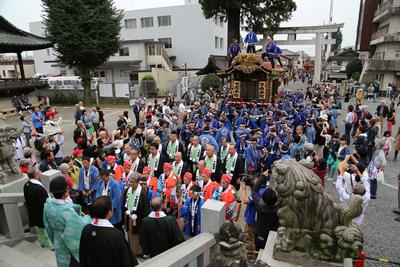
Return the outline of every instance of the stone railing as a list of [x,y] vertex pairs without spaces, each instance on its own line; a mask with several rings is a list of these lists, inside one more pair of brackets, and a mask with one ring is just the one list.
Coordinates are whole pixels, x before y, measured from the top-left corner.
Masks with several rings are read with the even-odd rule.
[[[0,239],[0,245],[4,244],[7,245],[13,245],[22,240],[35,240],[35,235],[31,233],[26,233],[25,230],[28,226],[27,210],[24,204],[25,200],[23,193],[23,187],[28,179],[25,174],[21,178],[6,184],[0,186],[0,233],[4,235]],[[49,185],[51,180],[61,174],[59,170],[50,170],[42,173],[41,182],[48,192],[49,190]]]
[[206,266],[210,263],[210,256],[216,248],[216,241],[213,234],[209,233],[202,233],[194,237],[155,257],[143,263],[141,266],[151,267],[168,266],[172,267],[193,266],[201,267]]
[[367,71],[399,71],[400,69],[400,61],[398,60],[392,60],[374,59],[370,59],[365,62],[367,63],[366,68]]
[[19,204],[25,201],[23,193],[0,193],[0,223],[2,231],[4,235],[0,240],[0,245],[3,244],[11,245],[16,243],[21,240],[28,239],[33,236],[29,234],[25,234],[24,228],[19,208]]

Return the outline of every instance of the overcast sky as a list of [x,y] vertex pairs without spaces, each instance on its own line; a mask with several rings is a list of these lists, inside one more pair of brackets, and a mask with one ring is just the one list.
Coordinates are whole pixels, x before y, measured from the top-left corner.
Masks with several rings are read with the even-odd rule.
[[[37,21],[41,20],[42,7],[41,6],[41,0],[0,0],[0,14],[16,26],[24,30],[29,31],[29,22]],[[282,26],[303,26],[328,24],[329,14],[330,0],[295,0],[297,5],[297,9],[294,13],[290,21],[282,23]],[[344,23],[342,47],[354,46],[356,37],[356,33],[358,18],[358,12],[360,0],[333,0],[333,23]],[[114,0],[118,8],[129,10],[163,6],[178,5],[183,4],[184,0]],[[315,52],[312,46],[292,46],[287,48],[294,51],[303,50],[311,54]]]

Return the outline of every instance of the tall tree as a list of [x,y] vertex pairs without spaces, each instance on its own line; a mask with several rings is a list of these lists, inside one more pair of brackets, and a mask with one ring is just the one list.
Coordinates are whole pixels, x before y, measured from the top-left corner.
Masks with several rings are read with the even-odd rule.
[[217,16],[221,19],[228,22],[228,33],[227,40],[229,44],[234,38],[240,40],[240,24],[246,23],[252,25],[255,32],[259,31],[262,29],[267,28],[269,34],[273,34],[278,28],[281,22],[286,21],[291,17],[292,12],[296,10],[296,3],[292,0],[199,0],[204,14],[206,18],[211,18]]
[[355,73],[359,73],[358,75],[362,72],[363,64],[361,60],[357,59],[354,60],[350,62],[346,65],[346,74],[348,79],[350,79],[354,74]]
[[44,21],[48,38],[55,44],[55,49],[58,60],[64,64],[77,69],[81,78],[84,89],[84,99],[87,103],[90,99],[90,85],[95,69],[106,61],[110,56],[114,54],[119,50],[120,44],[119,36],[121,25],[122,13],[116,9],[112,0],[42,0],[45,14]]

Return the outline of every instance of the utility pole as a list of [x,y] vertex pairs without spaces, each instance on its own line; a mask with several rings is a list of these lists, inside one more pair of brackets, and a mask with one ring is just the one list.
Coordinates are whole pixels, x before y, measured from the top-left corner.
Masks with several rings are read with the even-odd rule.
[[[328,22],[329,20],[329,25],[331,25],[333,20],[333,0],[330,1],[330,7],[329,18]],[[325,55],[325,59],[327,59],[329,57],[331,49],[331,44],[328,44],[327,47]],[[331,39],[332,35],[331,33],[328,33],[328,39]]]

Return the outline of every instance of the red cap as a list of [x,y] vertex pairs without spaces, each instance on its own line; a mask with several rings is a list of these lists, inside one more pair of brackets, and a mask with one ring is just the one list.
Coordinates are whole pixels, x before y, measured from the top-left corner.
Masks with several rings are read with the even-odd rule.
[[150,174],[151,170],[150,167],[146,166],[144,166],[143,171],[142,169],[143,174]]
[[204,174],[210,177],[212,173],[211,170],[207,169],[202,169],[204,170],[200,173],[203,174]]
[[186,178],[190,180],[192,180],[192,174],[190,172],[186,172],[184,175],[184,178]]
[[124,161],[123,166],[126,167],[130,168],[132,165],[133,164],[129,161]]
[[227,174],[223,174],[221,179],[224,180],[229,183],[231,182],[232,178],[231,176]]
[[77,148],[73,150],[72,154],[75,156],[79,155],[77,154],[83,153],[83,149],[79,149]]
[[172,165],[169,163],[164,163],[163,167],[165,169],[163,170],[167,170],[171,171],[172,169]]
[[116,160],[115,156],[111,155],[110,155],[108,156],[107,157],[107,162],[115,162]]

